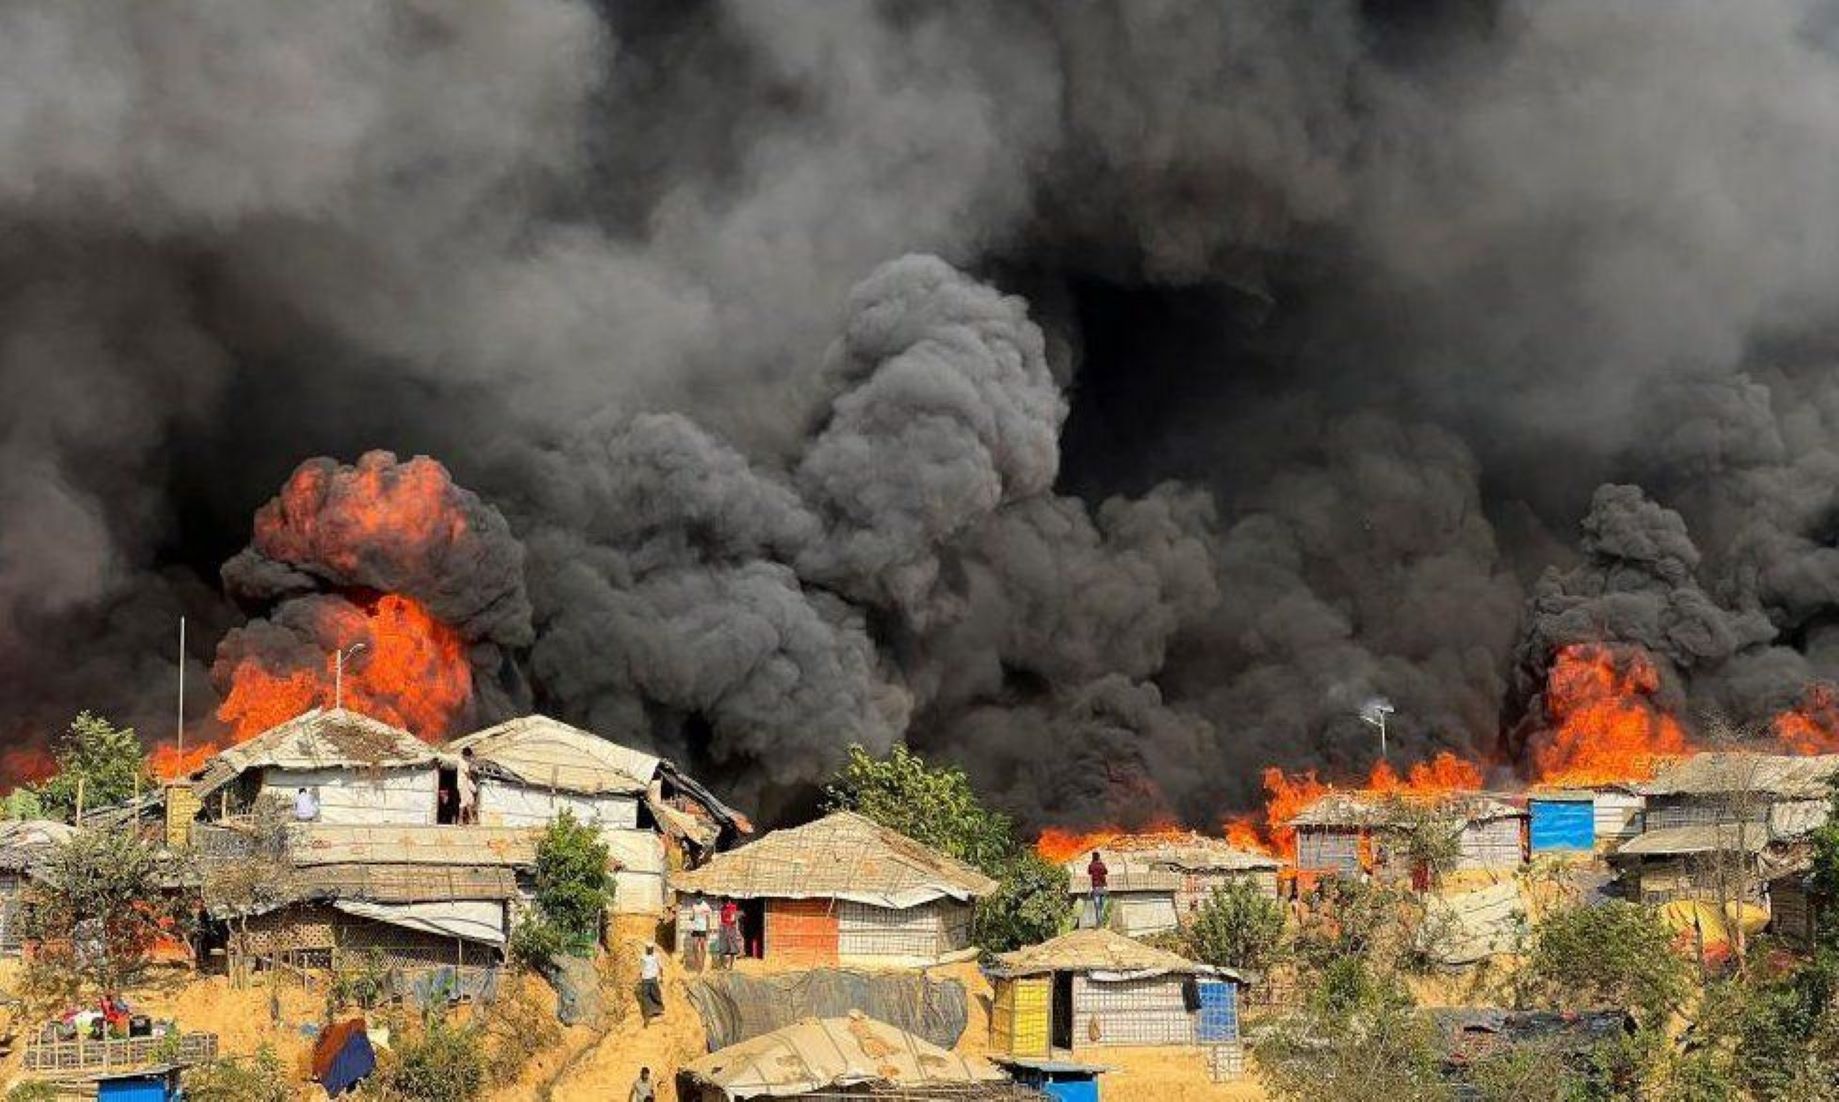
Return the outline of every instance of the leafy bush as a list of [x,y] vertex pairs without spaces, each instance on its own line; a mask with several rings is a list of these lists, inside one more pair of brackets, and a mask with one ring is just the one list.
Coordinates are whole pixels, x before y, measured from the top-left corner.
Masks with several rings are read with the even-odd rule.
[[6,1102],[58,1102],[63,1093],[51,1083],[38,1080],[25,1080],[14,1085],[6,1094]]
[[1191,958],[1215,966],[1262,972],[1281,959],[1284,950],[1285,910],[1281,903],[1249,880],[1235,879],[1223,886],[1216,887],[1198,910],[1192,922],[1182,930],[1182,951]]
[[183,923],[195,912],[192,899],[177,890],[181,870],[171,856],[130,832],[83,830],[50,851],[28,896],[26,934],[43,942],[28,964],[22,988],[30,997],[66,1002],[130,987],[145,968],[151,947],[163,936],[184,935]]
[[60,742],[56,755],[57,772],[33,790],[45,815],[70,820],[74,815],[80,781],[85,809],[93,809],[128,801],[138,791],[153,787],[155,782],[148,771],[141,745],[133,728],[117,728],[104,719],[84,710],[73,721]]
[[534,895],[539,921],[548,924],[564,951],[578,955],[590,953],[599,939],[604,913],[613,900],[613,880],[608,870],[609,850],[593,826],[580,822],[566,809],[546,829],[538,845]]
[[380,950],[373,948],[361,954],[340,954],[327,987],[326,1019],[329,1023],[344,1010],[351,1007],[368,1010],[378,1007],[391,992],[390,967]]
[[272,1048],[265,1045],[252,1057],[245,1059],[223,1058],[192,1067],[183,1073],[182,1082],[185,1098],[190,1102],[290,1102],[295,1097],[288,1072]]
[[1316,977],[1299,1009],[1275,1023],[1255,1045],[1258,1074],[1271,1097],[1289,1102],[1319,1102],[1326,1099],[1386,1099],[1443,1100],[1454,1096],[1440,1075],[1440,1058],[1434,1026],[1415,1012],[1409,993],[1396,976],[1376,972],[1359,956],[1346,956],[1331,963]]
[[422,1031],[401,1041],[381,1055],[376,1073],[364,1083],[364,1096],[394,1102],[468,1102],[481,1096],[486,1086],[486,1059],[478,1030],[451,1025],[443,1016],[430,1017]]
[[1601,905],[1576,907],[1548,915],[1534,933],[1531,956],[1523,976],[1529,995],[1558,1009],[1593,1007],[1627,1008],[1635,1011],[1644,1025],[1655,1026],[1684,1000],[1689,988],[1688,966],[1672,949],[1672,936],[1654,911],[1632,903],[1615,900]]
[[538,999],[532,987],[513,978],[501,987],[497,996],[490,1001],[479,1005],[474,1020],[484,1058],[484,1070],[487,1083],[494,1088],[507,1088],[519,1079],[531,1055],[558,1043],[562,1036],[562,1028],[553,1011]]
[[535,968],[543,968],[559,957],[568,954],[568,946],[560,928],[539,914],[525,913],[515,927],[509,940],[509,953],[514,960]]
[[923,758],[904,747],[896,745],[885,758],[875,758],[860,746],[851,746],[846,761],[826,789],[829,810],[850,810],[975,867],[999,882],[999,891],[978,903],[973,919],[973,939],[985,951],[1000,952],[1059,934],[1069,915],[1066,870],[1041,858],[1019,840],[1011,818],[984,806],[961,768],[929,766]]

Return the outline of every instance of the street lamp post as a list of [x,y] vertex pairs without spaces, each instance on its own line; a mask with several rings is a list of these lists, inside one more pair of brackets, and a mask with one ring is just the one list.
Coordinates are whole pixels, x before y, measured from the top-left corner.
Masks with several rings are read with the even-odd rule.
[[334,706],[335,710],[342,709],[342,669],[346,658],[355,655],[360,651],[366,649],[366,643],[358,642],[347,648],[335,650],[335,693]]
[[1376,697],[1364,703],[1359,713],[1361,720],[1378,729],[1381,755],[1382,760],[1387,759],[1387,736],[1386,731],[1387,717],[1395,712],[1395,708],[1387,699]]

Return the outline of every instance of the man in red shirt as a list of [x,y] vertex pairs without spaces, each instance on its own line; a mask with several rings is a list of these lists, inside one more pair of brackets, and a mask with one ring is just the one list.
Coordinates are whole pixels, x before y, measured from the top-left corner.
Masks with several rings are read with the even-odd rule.
[[1106,904],[1108,900],[1108,870],[1099,852],[1094,850],[1087,871],[1090,881],[1094,915],[1094,925],[1101,927],[1106,924]]

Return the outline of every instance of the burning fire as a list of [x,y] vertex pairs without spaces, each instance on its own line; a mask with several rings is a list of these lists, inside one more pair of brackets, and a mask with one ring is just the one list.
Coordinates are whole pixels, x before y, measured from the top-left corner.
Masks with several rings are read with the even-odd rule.
[[1808,755],[1839,752],[1839,688],[1828,682],[1815,682],[1806,687],[1796,708],[1776,716],[1772,725],[1773,733],[1788,753]]
[[317,706],[333,706],[335,672],[332,651],[363,642],[367,647],[344,666],[343,706],[435,741],[446,733],[472,695],[471,669],[459,633],[434,618],[420,603],[393,593],[380,598],[370,611],[338,600],[320,604],[314,633],[328,651],[319,665],[278,670],[269,668],[256,657],[244,657],[232,672],[229,690],[216,716],[231,727],[235,741],[242,741]]
[[34,783],[48,778],[57,772],[57,762],[51,753],[44,748],[33,746],[16,746],[0,751],[0,776],[15,784]]
[[1035,845],[1036,852],[1048,861],[1059,864],[1095,850],[1101,850],[1123,836],[1186,835],[1190,832],[1171,821],[1159,820],[1146,828],[1134,830],[1119,826],[1109,826],[1083,832],[1050,827],[1042,832]]
[[174,781],[190,775],[202,768],[221,748],[216,742],[203,742],[188,746],[182,753],[175,744],[160,744],[151,751],[148,758],[148,767],[155,777],[163,781]]
[[255,514],[253,546],[269,558],[292,563],[323,563],[347,575],[362,575],[366,562],[391,574],[418,570],[432,552],[455,541],[466,532],[466,518],[450,503],[454,485],[446,469],[435,460],[420,456],[398,464],[388,452],[374,451],[362,455],[355,466],[339,466],[326,460],[301,464],[276,495]]
[[1691,751],[1684,728],[1653,701],[1660,687],[1660,673],[1651,659],[1639,648],[1579,643],[1562,649],[1547,674],[1546,709],[1552,728],[1547,738],[1533,749],[1536,772],[1543,784],[1586,785],[1649,779],[1658,764]]

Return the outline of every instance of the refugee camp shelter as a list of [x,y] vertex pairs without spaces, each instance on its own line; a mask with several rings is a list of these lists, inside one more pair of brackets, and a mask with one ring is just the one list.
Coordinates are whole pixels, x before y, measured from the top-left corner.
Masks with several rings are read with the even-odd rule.
[[[1136,938],[1170,930],[1189,919],[1215,888],[1245,880],[1273,898],[1277,893],[1280,862],[1273,857],[1232,846],[1223,839],[1209,838],[1193,832],[1163,832],[1115,837],[1098,847],[1106,866],[1111,928]],[[1071,895],[1082,902],[1091,898],[1091,883],[1086,871],[1092,852],[1085,851],[1065,862]]]
[[1650,830],[1627,842],[1609,856],[1610,864],[1617,870],[1624,894],[1640,903],[1657,904],[1679,899],[1706,899],[1722,892],[1747,898],[1759,892],[1765,850],[1770,846],[1766,824],[1753,823],[1717,823]]
[[721,842],[752,829],[747,821],[661,759],[541,715],[529,715],[459,738],[445,748],[471,775],[477,787],[477,821],[482,826],[544,827],[566,809],[579,821],[595,826],[617,865],[614,912],[660,915],[665,907],[666,846],[672,842],[681,847],[686,860],[703,857]]
[[1101,1102],[1100,1078],[1109,1068],[1103,1066],[1064,1060],[997,1056],[995,1060],[1012,1075],[1017,1083],[1041,1092],[1056,1102]]
[[699,894],[714,903],[725,897],[744,902],[743,933],[751,950],[769,959],[822,963],[845,959],[890,962],[934,961],[969,950],[971,903],[995,890],[997,883],[975,869],[854,812],[840,811],[803,826],[771,832],[734,850],[717,854],[701,867],[672,876],[672,887],[679,893],[678,945],[687,946],[691,907]]
[[1079,929],[1036,945],[997,956],[998,966],[990,970],[994,991],[990,1048],[1006,1057],[1045,1058],[1054,1050],[1097,1045],[1212,1045],[1238,1042],[1239,973],[1210,967],[1104,929]]
[[685,1064],[679,1072],[679,1097],[688,1102],[729,1102],[762,1097],[906,1099],[990,1099],[1027,1097],[1000,1068],[980,1057],[959,1054],[855,1012],[847,1017],[809,1018],[725,1048]]
[[1449,821],[1459,840],[1454,870],[1509,869],[1524,862],[1523,831],[1528,812],[1493,796],[1476,793],[1454,793],[1426,799],[1359,792],[1332,792],[1304,807],[1289,823],[1296,833],[1296,868],[1305,873],[1349,875],[1364,871],[1387,877],[1410,877],[1422,887],[1423,871],[1409,868],[1388,843],[1388,834],[1396,839],[1407,799]]
[[1596,787],[1533,790],[1528,797],[1528,825],[1529,849],[1533,855],[1571,853],[1589,853],[1600,847],[1610,848],[1642,832],[1645,802],[1642,796],[1622,786],[1605,785]]
[[425,973],[448,970],[463,993],[473,993],[499,964],[523,892],[520,883],[535,866],[538,829],[422,825],[372,826],[315,823],[288,826],[285,860],[291,872],[284,900],[255,914],[212,912],[227,927],[227,951],[234,965],[336,967],[340,955],[376,953],[408,982]]
[[75,828],[60,822],[45,820],[0,820],[0,955],[17,955],[21,948],[25,889],[32,871],[55,847],[76,834]]
[[319,822],[333,824],[436,824],[442,758],[437,750],[405,731],[348,709],[314,709],[214,755],[192,778],[191,791],[206,820],[232,819],[250,812],[257,800],[273,799],[291,810],[298,789],[305,788],[315,796]]

